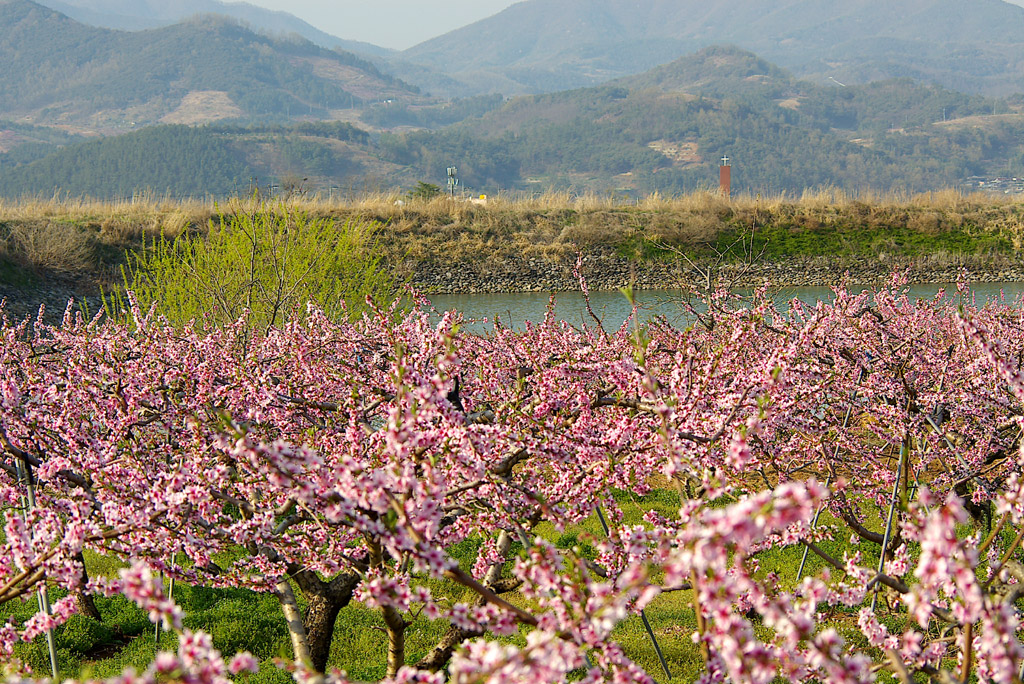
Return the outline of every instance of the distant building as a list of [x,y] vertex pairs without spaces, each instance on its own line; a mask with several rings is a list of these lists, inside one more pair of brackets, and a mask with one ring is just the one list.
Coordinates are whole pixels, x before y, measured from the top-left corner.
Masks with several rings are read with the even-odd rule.
[[995,177],[977,176],[973,176],[964,180],[961,184],[960,189],[966,192],[983,192],[995,194],[1024,194],[1024,177],[1017,177],[1001,176]]

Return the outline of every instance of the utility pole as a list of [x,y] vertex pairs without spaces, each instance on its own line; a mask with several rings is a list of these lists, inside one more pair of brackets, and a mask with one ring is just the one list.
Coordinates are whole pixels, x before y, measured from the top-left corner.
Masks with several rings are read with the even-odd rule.
[[456,188],[461,184],[457,176],[458,171],[456,167],[452,166],[447,168],[447,173],[448,179],[447,184],[450,196],[454,199]]

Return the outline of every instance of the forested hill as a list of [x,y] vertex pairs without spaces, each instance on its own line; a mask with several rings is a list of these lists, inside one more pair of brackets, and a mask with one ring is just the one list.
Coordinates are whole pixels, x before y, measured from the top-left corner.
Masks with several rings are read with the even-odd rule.
[[243,195],[254,173],[244,156],[228,137],[206,128],[171,125],[153,127],[131,134],[68,146],[57,153],[31,163],[5,167],[0,154],[0,196],[42,195],[48,197],[58,194],[104,198],[130,197],[140,191],[170,198]]
[[[712,46],[641,74],[620,79],[609,84],[638,92],[651,89],[664,93],[742,102],[791,124],[835,131],[870,132],[879,129],[906,130],[927,126],[933,123],[980,115],[1004,114],[1010,111],[1010,100],[968,94],[906,79],[888,79],[860,85],[819,84],[795,77],[787,71],[750,52],[729,46]],[[1023,101],[1020,96],[1010,99],[1019,104]]]
[[131,196],[140,192],[176,198],[213,196],[217,198],[245,195],[257,188],[264,192],[328,191],[329,187],[352,189],[369,187],[367,183],[411,184],[414,172],[379,160],[366,131],[344,122],[305,122],[297,124],[223,124],[194,127],[179,125],[150,126],[139,131],[83,142],[49,129],[0,121],[0,142],[16,138],[26,141],[0,153],[0,197],[69,195],[105,199]]
[[206,16],[164,28],[133,32],[117,31],[83,25],[29,0],[0,0],[0,103],[0,116],[40,124],[65,124],[93,130],[127,129],[155,122],[192,123],[228,118],[322,114],[332,108],[347,108],[365,101],[388,97],[414,97],[411,87],[378,71],[373,65],[348,53],[326,50],[302,39],[280,40],[258,35],[229,19]]
[[998,0],[825,0],[524,0],[493,16],[401,52],[402,59],[447,70],[477,91],[492,87],[503,92],[546,92],[591,84],[642,71],[713,44],[731,43],[752,51],[803,76],[823,81],[830,76],[846,84],[902,76],[938,83],[961,91],[1005,94],[1024,91],[1024,8]]
[[734,188],[752,192],[800,192],[809,187],[832,185],[854,190],[867,189],[920,191],[952,186],[972,175],[1024,165],[1024,119],[1018,102],[970,96],[905,80],[846,87],[825,87],[798,80],[752,54],[733,48],[710,48],[672,64],[601,87],[512,99],[496,111],[436,133],[420,132],[385,137],[382,142],[389,159],[430,172],[457,162],[464,182],[471,187],[556,186],[583,189],[678,192],[717,183],[717,162],[724,154],[734,158]]
[[712,47],[654,70],[599,87],[511,99],[482,97],[445,107],[405,108],[397,105],[369,111],[380,124],[437,125],[467,117],[465,121],[439,130],[377,136],[344,122],[231,124],[197,128],[161,127],[77,145],[42,128],[0,123],[0,194],[50,194],[55,190],[103,198],[145,190],[176,195],[223,195],[246,191],[250,175],[260,178],[259,187],[295,185],[325,194],[339,188],[410,188],[420,181],[444,185],[446,167],[457,166],[464,187],[473,192],[564,189],[635,193],[688,191],[716,184],[718,160],[725,154],[733,159],[734,190],[754,193],[801,192],[809,187],[834,186],[853,191],[926,191],[955,186],[972,176],[1024,175],[1024,100],[967,95],[906,80],[890,80],[858,86],[824,86],[801,80],[755,55],[732,47]]

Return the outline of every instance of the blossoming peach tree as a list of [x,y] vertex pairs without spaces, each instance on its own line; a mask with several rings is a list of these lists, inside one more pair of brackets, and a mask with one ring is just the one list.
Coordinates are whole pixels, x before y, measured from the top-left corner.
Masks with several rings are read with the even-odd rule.
[[[181,611],[165,593],[159,574],[213,587],[244,587],[276,595],[288,628],[296,678],[345,683],[344,673],[326,672],[336,618],[355,600],[382,613],[388,682],[653,681],[615,642],[615,626],[665,592],[689,592],[704,681],[873,681],[883,670],[902,680],[1020,682],[1019,598],[1024,568],[1016,559],[1024,534],[1024,490],[1019,453],[1023,394],[1024,315],[1018,307],[913,301],[897,282],[872,296],[837,289],[835,301],[778,312],[762,290],[740,308],[721,295],[714,326],[678,329],[663,322],[577,329],[550,317],[519,332],[499,326],[486,336],[463,334],[457,313],[433,323],[420,304],[408,312],[372,308],[359,322],[333,323],[317,311],[256,337],[244,326],[174,328],[135,308],[130,326],[85,320],[68,310],[61,325],[6,322],[0,332],[0,500],[5,522],[0,554],[0,605],[50,586],[68,592],[48,611],[0,626],[0,650],[10,682],[33,681],[12,659],[13,648],[64,622],[90,593],[124,594],[180,635],[177,654],[158,653],[145,673],[127,673],[119,681],[216,683],[257,666],[251,655],[216,653],[207,634],[181,631]],[[627,521],[615,493],[647,494],[653,488],[677,488],[683,501],[678,513]],[[600,513],[610,524],[592,553],[556,548],[540,531],[569,529]],[[450,625],[434,649],[417,661],[406,657],[406,631],[419,615]],[[772,552],[793,547],[819,559],[814,572],[769,566]],[[121,558],[119,577],[87,577],[84,550]],[[481,549],[472,567],[460,567],[451,550],[469,539]],[[463,587],[470,599],[458,602],[435,594],[436,579]]]

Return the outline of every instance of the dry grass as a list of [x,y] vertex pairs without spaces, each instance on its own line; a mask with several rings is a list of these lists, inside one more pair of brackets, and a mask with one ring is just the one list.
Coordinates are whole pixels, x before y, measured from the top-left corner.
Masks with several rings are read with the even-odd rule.
[[95,243],[85,230],[71,224],[39,221],[14,224],[0,233],[0,256],[4,256],[9,261],[37,272],[72,274],[92,270],[99,266]]
[[31,198],[15,201],[0,200],[0,258],[19,269],[37,274],[85,275],[102,279],[110,274],[125,251],[141,245],[143,236],[164,233],[172,237],[193,226],[204,226],[217,212],[213,204],[196,201],[180,202],[150,197],[139,197],[129,201],[107,202],[56,197],[51,199]]
[[109,202],[102,202],[93,200],[56,197],[47,199],[39,198],[29,198],[13,201],[0,199],[0,223],[18,219],[33,219],[46,218],[60,220],[81,220],[91,218],[120,218],[125,220],[148,221],[159,215],[179,211],[183,211],[197,215],[210,212],[212,204],[196,200],[185,202],[164,199],[148,196],[141,196],[128,200]]
[[[1024,246],[1024,199],[972,194],[949,190],[912,196],[855,194],[827,186],[796,197],[739,195],[729,199],[711,191],[678,196],[652,195],[627,205],[611,196],[550,193],[534,196],[512,194],[489,198],[486,206],[443,196],[427,200],[411,200],[399,194],[373,194],[346,201],[304,195],[275,203],[306,214],[381,223],[378,245],[389,262],[410,267],[424,260],[485,264],[490,261],[537,257],[559,262],[582,250],[619,250],[648,238],[684,246],[713,242],[722,231],[754,226],[781,226],[790,231],[884,231],[896,227],[930,238],[957,230],[973,236],[997,236],[1017,249]],[[112,269],[125,250],[140,247],[144,235],[164,234],[173,237],[187,231],[202,231],[221,215],[258,211],[265,205],[257,198],[239,198],[220,203],[199,200],[183,202],[142,195],[130,201],[104,202],[59,198],[0,201],[0,257],[35,270],[66,272]],[[931,257],[954,262],[958,257],[937,247]]]

